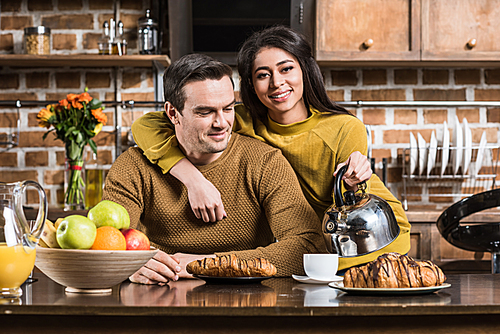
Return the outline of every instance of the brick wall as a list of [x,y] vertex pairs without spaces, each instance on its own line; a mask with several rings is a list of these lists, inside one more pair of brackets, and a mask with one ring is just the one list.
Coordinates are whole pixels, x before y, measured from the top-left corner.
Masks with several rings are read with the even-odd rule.
[[[337,101],[500,101],[500,70],[495,68],[375,68],[371,69],[339,68],[322,68],[329,95]],[[388,163],[387,178],[387,186],[399,199],[403,199],[404,190],[402,157],[404,149],[409,147],[410,131],[416,136],[419,132],[428,144],[434,130],[439,146],[442,146],[443,130],[443,122],[446,121],[452,134],[455,114],[461,122],[466,117],[471,129],[473,147],[477,147],[483,132],[485,130],[489,147],[499,146],[500,109],[491,107],[445,107],[407,107],[388,108],[378,107],[349,109],[366,124],[371,126],[372,133],[373,155],[376,159],[377,174],[381,176],[382,158],[387,158]],[[406,191],[411,209],[425,207],[441,209],[460,199],[460,196],[429,196],[429,194],[469,194],[484,191],[491,180],[482,182],[461,178],[462,183],[457,187],[456,180],[438,179],[427,184],[425,180],[409,181]],[[493,160],[498,160],[498,150],[490,149],[487,155]],[[492,166],[483,168],[481,173],[496,173],[493,167],[497,164],[492,161]],[[473,150],[473,163],[478,148]]]
[[[65,98],[68,93],[81,93],[87,87],[91,95],[103,101],[155,101],[154,91],[153,70],[148,68],[85,68],[73,67],[25,68],[2,66],[0,70],[0,100],[43,101],[57,101]],[[24,0],[20,1],[2,0],[0,6],[0,54],[23,53],[23,28],[30,26],[45,25],[51,28],[52,42],[51,54],[65,54],[98,53],[97,41],[101,34],[103,21],[114,17],[114,0],[82,0],[78,1],[58,0]],[[0,145],[0,182],[11,182],[28,179],[36,180],[45,188],[51,206],[60,206],[63,200],[64,158],[64,148],[62,142],[49,135],[45,140],[41,139],[46,130],[37,126],[36,116],[42,106],[22,106],[19,110],[20,128],[19,145],[10,149],[5,145]],[[115,108],[109,105],[105,111],[109,120],[103,131],[94,138],[98,146],[98,157],[108,169],[116,157],[116,127],[120,129],[121,138],[120,145],[125,150],[128,146],[128,132],[133,121],[145,112],[155,110],[155,107]],[[125,32],[129,45],[128,54],[138,54],[136,39],[137,21],[151,5],[149,1],[121,0],[117,18],[124,22]],[[12,107],[0,107],[0,142],[5,142],[8,134],[16,133],[18,108]],[[38,198],[32,192],[28,198],[28,203],[37,202]]]
[[[324,78],[330,97],[337,101],[425,101],[429,100],[448,101],[500,101],[500,70],[492,68],[336,68],[322,67]],[[447,107],[431,108],[400,107],[396,108],[351,108],[353,113],[367,125],[371,125],[373,154],[376,159],[376,172],[381,176],[382,158],[388,158],[387,186],[401,200],[403,196],[403,150],[409,146],[409,133],[420,133],[428,143],[434,129],[440,145],[443,133],[442,124],[446,120],[451,131],[455,114],[461,120],[466,117],[472,129],[473,144],[478,145],[482,132],[486,131],[489,145],[499,145],[500,112],[498,108],[451,108]],[[49,0],[2,0],[0,10],[0,53],[22,53],[23,27],[44,24],[52,28],[52,54],[97,53],[97,40],[101,33],[102,21],[113,16],[114,0],[53,1]],[[0,67],[0,100],[60,100],[68,93],[79,93],[87,86],[91,95],[106,101],[121,100],[154,101],[153,70],[141,68],[35,68]],[[45,129],[37,127],[35,116],[41,107],[20,107],[21,133],[18,146],[7,150],[0,146],[0,181],[9,182],[26,179],[35,179],[47,190],[52,207],[62,203],[64,149],[61,143],[50,138],[41,140]],[[116,126],[120,129],[122,148],[127,149],[127,133],[133,120],[154,108],[137,108],[133,109],[111,108],[106,109],[109,122],[96,138],[100,157],[109,167],[116,157]],[[426,187],[424,182],[411,185],[407,192],[411,197],[410,208],[424,207],[441,208],[448,206],[456,197],[431,197],[427,194],[446,192],[457,193],[466,191],[446,183]],[[150,5],[149,1],[121,0],[119,14],[129,38],[129,53],[137,53],[135,30],[137,20]],[[0,135],[11,132],[17,119],[17,110],[13,107],[0,108]]]

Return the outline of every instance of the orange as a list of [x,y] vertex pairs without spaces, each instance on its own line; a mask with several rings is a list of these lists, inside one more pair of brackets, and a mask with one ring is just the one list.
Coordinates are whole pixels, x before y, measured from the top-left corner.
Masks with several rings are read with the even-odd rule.
[[111,226],[104,226],[97,228],[95,241],[90,249],[93,250],[126,250],[126,240],[124,236],[119,229]]

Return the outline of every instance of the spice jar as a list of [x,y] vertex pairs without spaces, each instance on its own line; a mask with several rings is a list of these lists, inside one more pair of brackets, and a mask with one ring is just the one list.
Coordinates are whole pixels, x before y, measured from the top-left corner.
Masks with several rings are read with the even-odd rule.
[[50,28],[42,26],[36,27],[29,27],[24,29],[24,49],[26,54],[32,54],[39,55],[50,54]]

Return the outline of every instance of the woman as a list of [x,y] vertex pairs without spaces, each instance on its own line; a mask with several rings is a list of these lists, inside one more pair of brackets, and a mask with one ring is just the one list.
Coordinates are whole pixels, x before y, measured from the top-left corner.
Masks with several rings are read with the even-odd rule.
[[[339,263],[339,270],[371,261],[382,253],[395,251],[404,254],[410,249],[409,224],[400,202],[390,193],[377,176],[372,174],[366,158],[367,145],[366,130],[362,122],[328,98],[320,70],[312,55],[311,47],[304,37],[287,27],[277,26],[255,33],[244,43],[238,55],[238,69],[241,79],[240,92],[243,104],[235,107],[236,117],[233,131],[253,137],[279,148],[295,170],[305,196],[322,221],[325,210],[333,203],[332,193],[334,176],[342,165],[349,165],[344,177],[345,187],[356,191],[358,183],[367,180],[369,192],[385,199],[392,207],[401,230],[399,236],[389,245],[374,253],[351,258],[342,258]],[[218,192],[183,155],[177,144],[170,124],[163,112],[146,114],[134,123],[132,129],[137,143],[153,163],[157,163],[165,172],[169,172],[183,182],[187,187],[192,208],[196,216],[206,221],[220,220],[226,215]]]

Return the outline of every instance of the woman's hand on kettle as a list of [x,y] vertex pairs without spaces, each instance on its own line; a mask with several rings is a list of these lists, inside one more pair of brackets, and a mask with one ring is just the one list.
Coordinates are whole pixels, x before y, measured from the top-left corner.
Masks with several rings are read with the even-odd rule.
[[362,182],[369,180],[372,174],[371,166],[366,156],[365,156],[358,151],[354,151],[345,162],[338,164],[334,174],[335,177],[339,170],[339,169],[345,165],[349,165],[345,173],[344,172],[343,180],[346,186],[347,190],[357,191],[358,189],[357,185]]

